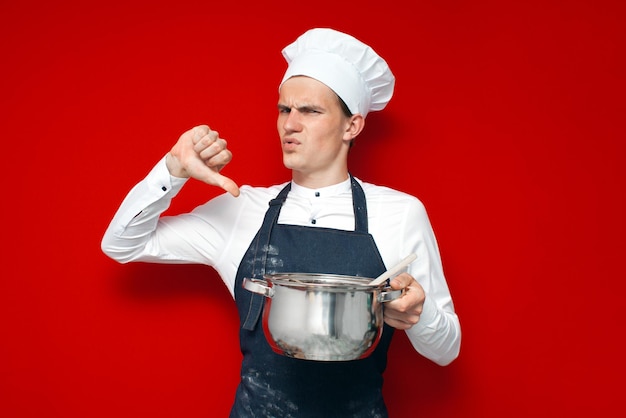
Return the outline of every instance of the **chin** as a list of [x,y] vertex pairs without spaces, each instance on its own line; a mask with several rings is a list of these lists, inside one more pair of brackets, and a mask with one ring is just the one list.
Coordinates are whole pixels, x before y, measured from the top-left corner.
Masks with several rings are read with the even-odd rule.
[[283,154],[283,165],[288,169],[292,170],[296,168],[297,166],[297,164],[295,164],[294,159],[289,156],[290,155]]

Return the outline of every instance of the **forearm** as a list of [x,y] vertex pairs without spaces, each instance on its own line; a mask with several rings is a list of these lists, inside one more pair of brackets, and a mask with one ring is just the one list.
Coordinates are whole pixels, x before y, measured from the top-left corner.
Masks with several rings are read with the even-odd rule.
[[409,272],[422,287],[425,297],[418,323],[406,331],[411,342],[416,351],[437,364],[444,366],[455,360],[459,353],[461,340],[461,332],[459,320],[454,308],[451,294],[445,277],[437,243],[433,230],[423,205],[417,205],[407,215],[407,223],[403,230],[407,233],[406,241],[408,246],[403,253],[415,252],[419,258],[409,266]]
[[145,253],[146,247],[150,242],[157,227],[160,215],[169,207],[171,200],[183,186],[185,179],[171,178],[165,164],[165,159],[162,159],[151,171],[148,176],[135,186],[125,198],[109,225],[103,237],[101,244],[102,251],[108,256],[117,261],[123,263],[133,261],[139,258]]
[[419,322],[411,328],[406,331],[408,337],[416,351],[425,357],[442,366],[447,365],[457,358],[460,349],[461,337],[461,333],[459,321],[457,315],[453,312],[443,310],[432,300],[427,295]]

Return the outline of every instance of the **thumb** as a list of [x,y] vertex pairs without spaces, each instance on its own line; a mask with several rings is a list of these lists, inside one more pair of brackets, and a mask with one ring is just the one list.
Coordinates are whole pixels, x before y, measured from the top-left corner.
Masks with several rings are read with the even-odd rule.
[[390,280],[390,286],[394,289],[402,289],[406,287],[412,282],[413,278],[409,275],[406,273],[402,273]]
[[235,182],[229,178],[220,174],[220,173],[213,169],[206,166],[203,161],[198,158],[192,161],[187,167],[187,171],[189,172],[190,176],[207,184],[220,187],[235,197],[239,196],[240,192],[239,188]]
[[238,185],[231,179],[218,173],[217,173],[218,186],[235,197],[237,197],[240,195],[240,191]]
[[228,177],[224,176],[218,172],[211,169],[207,167],[203,167],[205,175],[201,180],[211,185],[217,186],[221,188],[235,197],[238,197],[240,193],[239,187],[237,185],[233,180]]

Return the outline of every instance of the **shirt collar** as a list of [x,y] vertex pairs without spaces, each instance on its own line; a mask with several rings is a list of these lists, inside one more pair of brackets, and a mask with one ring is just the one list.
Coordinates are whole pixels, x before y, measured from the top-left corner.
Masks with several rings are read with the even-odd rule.
[[329,197],[339,195],[351,191],[351,182],[349,176],[345,181],[333,185],[315,189],[308,188],[297,184],[293,181],[291,183],[291,192],[298,196],[304,197],[312,199],[318,197]]

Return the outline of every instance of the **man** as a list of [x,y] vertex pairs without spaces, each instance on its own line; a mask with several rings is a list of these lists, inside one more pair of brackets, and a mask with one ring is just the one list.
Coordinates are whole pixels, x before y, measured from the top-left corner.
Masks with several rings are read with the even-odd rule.
[[[386,367],[387,352],[394,329],[405,330],[416,351],[442,366],[456,359],[460,345],[460,327],[442,270],[436,241],[423,205],[415,197],[356,179],[349,174],[347,159],[350,147],[363,128],[368,112],[383,109],[392,96],[395,80],[387,64],[373,49],[349,35],[329,29],[310,29],[282,51],[289,65],[279,88],[277,127],[285,166],[293,172],[291,182],[266,188],[242,186],[219,173],[232,157],[223,138],[208,126],[198,126],[184,133],[171,150],[126,197],[101,241],[103,251],[118,262],[202,263],[215,268],[233,295],[240,314],[240,339],[243,356],[241,379],[230,417],[351,417],[388,416],[382,396],[382,375]],[[390,280],[392,288],[405,290],[403,296],[384,305],[385,326],[380,343],[369,357],[356,361],[336,362],[300,360],[273,353],[260,326],[262,305],[255,303],[252,293],[242,288],[243,278],[259,276],[253,267],[264,251],[272,251],[271,263],[262,266],[263,273],[290,272],[343,274],[374,278],[409,254],[417,253],[417,260],[403,273]],[[160,216],[189,177],[223,188],[227,192],[183,215]],[[315,263],[301,256],[315,247]],[[262,234],[271,238],[268,245],[257,245]]]

